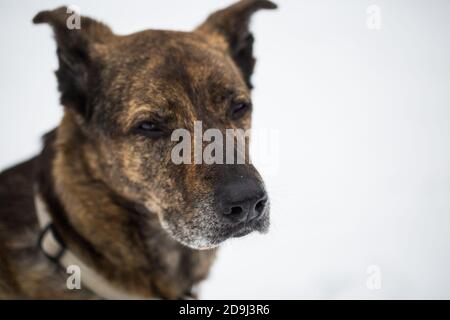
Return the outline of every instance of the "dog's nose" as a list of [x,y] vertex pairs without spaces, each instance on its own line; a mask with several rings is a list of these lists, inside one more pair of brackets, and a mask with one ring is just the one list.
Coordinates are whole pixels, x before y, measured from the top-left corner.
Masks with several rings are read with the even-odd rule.
[[259,182],[253,179],[238,178],[223,184],[218,188],[217,193],[218,198],[221,205],[221,214],[227,222],[234,224],[256,220],[263,215],[267,201],[267,194]]

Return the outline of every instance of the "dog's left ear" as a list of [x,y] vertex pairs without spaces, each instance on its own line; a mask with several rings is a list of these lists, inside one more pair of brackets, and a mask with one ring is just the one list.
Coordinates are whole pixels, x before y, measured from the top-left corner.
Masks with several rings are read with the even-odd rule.
[[261,9],[276,9],[277,5],[270,1],[266,0],[241,0],[241,1],[224,9],[218,11],[210,15],[205,22],[196,29],[196,31],[205,35],[212,39],[219,37],[225,41],[227,50],[241,71],[244,78],[249,88],[252,89],[251,76],[254,70],[255,60],[253,56],[253,44],[254,38],[252,34],[249,30],[250,17],[257,11]]

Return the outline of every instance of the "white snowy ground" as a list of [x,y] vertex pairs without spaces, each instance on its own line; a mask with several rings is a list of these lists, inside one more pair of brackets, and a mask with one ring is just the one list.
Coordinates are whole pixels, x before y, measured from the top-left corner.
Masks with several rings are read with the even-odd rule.
[[[270,233],[230,241],[224,245],[209,279],[203,286],[202,298],[332,298],[450,298],[450,33],[450,1],[362,0],[279,0],[280,11],[259,13],[252,24],[256,37],[257,70],[254,79],[254,130],[270,129],[275,139],[266,149],[255,148],[254,159],[264,176],[272,199],[272,227]],[[37,11],[65,4],[77,4],[83,12],[104,20],[118,33],[126,33],[148,28],[191,29],[213,10],[231,2],[226,0],[104,1],[58,1],[6,0],[0,2],[0,89],[0,169],[36,153],[39,148],[39,136],[56,124],[61,114],[57,101],[56,84],[52,72],[57,66],[49,28],[32,26],[31,19]],[[381,15],[381,30],[370,30],[366,25],[368,5],[376,5]]]

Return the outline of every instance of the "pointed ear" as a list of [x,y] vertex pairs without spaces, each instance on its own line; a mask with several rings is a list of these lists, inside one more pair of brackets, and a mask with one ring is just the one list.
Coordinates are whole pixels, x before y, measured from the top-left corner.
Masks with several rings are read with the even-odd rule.
[[277,5],[267,0],[242,0],[224,9],[218,11],[210,15],[205,22],[196,29],[196,32],[199,32],[210,37],[221,37],[226,43],[228,51],[237,65],[240,69],[249,88],[252,89],[251,78],[256,60],[253,56],[253,43],[254,39],[252,34],[249,30],[250,17],[257,11],[261,9],[276,9]]
[[99,53],[104,45],[113,39],[114,35],[108,26],[87,17],[80,16],[72,10],[65,7],[61,7],[51,11],[43,11],[37,14],[32,21],[35,23],[48,23],[53,29],[57,46],[57,53],[59,64],[59,68],[56,72],[59,90],[61,94],[61,102],[63,105],[74,109],[84,117],[89,117],[91,112],[90,101],[90,93],[92,85],[96,83],[95,77],[98,72],[92,72],[98,67]]

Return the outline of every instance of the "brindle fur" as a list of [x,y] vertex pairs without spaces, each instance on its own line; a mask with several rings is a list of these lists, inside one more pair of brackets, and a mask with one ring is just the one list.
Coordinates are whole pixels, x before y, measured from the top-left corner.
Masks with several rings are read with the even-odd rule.
[[[224,176],[247,174],[260,177],[252,165],[174,165],[170,159],[170,151],[175,143],[168,138],[150,139],[136,133],[135,126],[142,120],[160,121],[169,130],[180,128],[193,129],[194,120],[203,120],[203,128],[250,128],[250,113],[236,123],[227,114],[231,101],[250,101],[251,77],[255,61],[252,52],[253,37],[248,30],[250,16],[259,9],[276,7],[271,2],[264,0],[244,0],[210,16],[205,23],[192,32],[149,30],[125,36],[115,35],[106,25],[83,16],[80,30],[66,29],[66,8],[41,12],[34,19],[34,23],[50,23],[55,33],[59,63],[57,74],[64,115],[59,127],[45,136],[42,154],[0,174],[0,298],[65,298],[99,298],[86,289],[70,291],[66,289],[66,273],[44,255],[37,245],[40,232],[34,205],[34,191],[39,192],[48,207],[58,233],[68,248],[113,284],[131,293],[151,298],[181,298],[196,284],[205,278],[215,256],[215,246],[230,236],[215,216],[216,205],[211,193]],[[254,228],[262,232],[267,229],[268,217]]]

